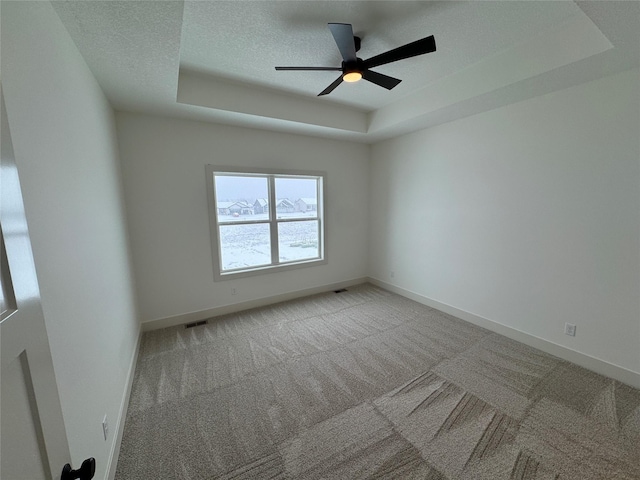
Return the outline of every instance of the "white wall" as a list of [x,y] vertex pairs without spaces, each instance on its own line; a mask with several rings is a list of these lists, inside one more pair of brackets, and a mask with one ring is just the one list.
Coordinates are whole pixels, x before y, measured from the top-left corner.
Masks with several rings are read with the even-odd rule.
[[[42,297],[42,301],[73,463],[77,468],[83,459],[92,456],[97,460],[96,478],[105,478],[107,466],[115,444],[114,436],[140,327],[137,317],[124,211],[113,111],[49,2],[6,2],[2,1],[2,83]],[[109,438],[104,441],[101,423],[105,413],[111,422]]]
[[[237,304],[364,277],[367,273],[367,254],[369,146],[300,136],[127,113],[117,113],[116,118],[138,297],[143,322],[181,316],[193,312],[200,312],[228,305]],[[323,171],[327,172],[326,227],[326,244],[328,264],[214,283],[205,174],[205,164]],[[231,296],[231,288],[236,288],[237,295]]]
[[[370,250],[370,276],[430,301],[434,300],[634,372],[640,373],[640,110],[639,71],[634,70],[379,143],[372,150]],[[563,334],[565,321],[578,325],[575,339]]]

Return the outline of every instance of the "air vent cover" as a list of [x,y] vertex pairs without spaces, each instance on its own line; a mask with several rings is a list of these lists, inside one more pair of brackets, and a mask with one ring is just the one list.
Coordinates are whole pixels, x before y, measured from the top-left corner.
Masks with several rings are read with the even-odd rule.
[[195,322],[185,324],[185,329],[191,328],[207,324],[207,320],[204,320]]

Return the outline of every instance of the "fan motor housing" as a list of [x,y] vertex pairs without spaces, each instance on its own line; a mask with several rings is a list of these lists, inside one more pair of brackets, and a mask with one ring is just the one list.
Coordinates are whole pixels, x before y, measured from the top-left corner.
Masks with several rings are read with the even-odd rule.
[[342,70],[343,74],[351,72],[358,72],[362,73],[365,69],[363,60],[357,57],[356,61],[347,62],[343,61],[342,64]]

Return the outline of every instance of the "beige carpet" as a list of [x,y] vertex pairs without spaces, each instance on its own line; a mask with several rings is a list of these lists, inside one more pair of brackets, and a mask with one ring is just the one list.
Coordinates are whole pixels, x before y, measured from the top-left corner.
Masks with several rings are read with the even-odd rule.
[[182,326],[145,333],[133,385],[116,477],[120,480],[179,479],[448,479],[535,480],[640,479],[640,391],[371,285],[363,285],[338,294],[329,293],[217,318],[207,325],[186,329]]

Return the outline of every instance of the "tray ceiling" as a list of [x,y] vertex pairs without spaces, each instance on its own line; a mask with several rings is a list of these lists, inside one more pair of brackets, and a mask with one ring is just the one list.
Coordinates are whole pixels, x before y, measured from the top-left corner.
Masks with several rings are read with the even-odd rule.
[[[530,1],[417,2],[389,1],[53,1],[54,8],[116,110],[138,111],[369,142],[458,118],[639,66],[640,62],[640,4],[636,2],[589,1],[577,2],[562,0],[550,2]],[[380,72],[403,80],[391,92],[367,82],[344,83],[325,98],[316,95],[337,78],[336,72],[275,72],[275,65],[339,66],[341,58],[326,23],[330,22],[351,23],[362,40],[361,58],[366,58],[429,35],[435,35],[438,51],[375,68]]]

